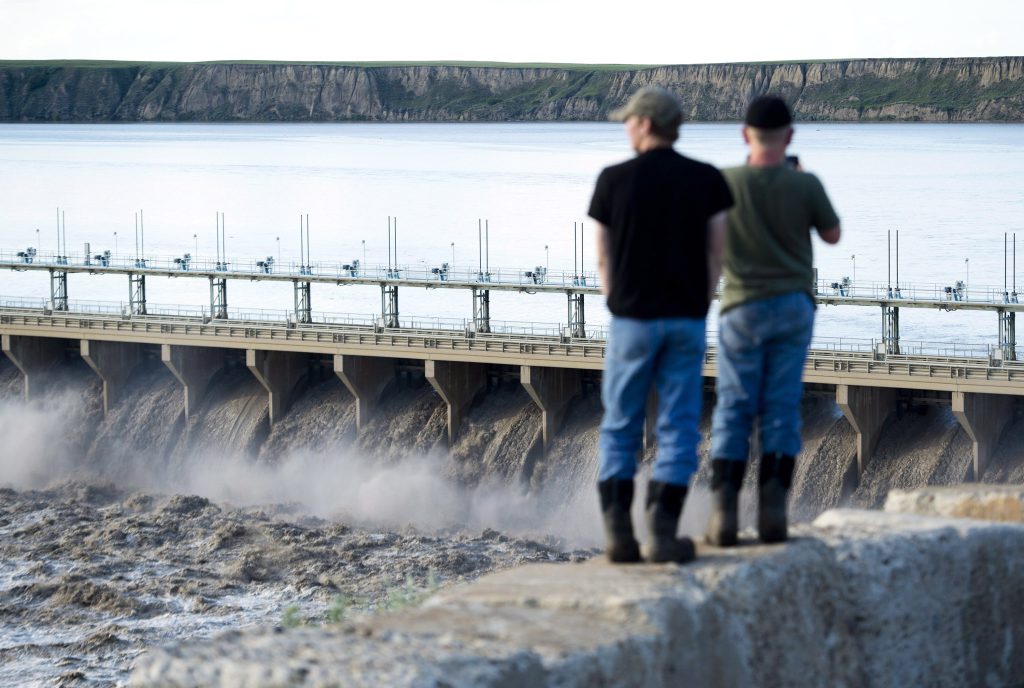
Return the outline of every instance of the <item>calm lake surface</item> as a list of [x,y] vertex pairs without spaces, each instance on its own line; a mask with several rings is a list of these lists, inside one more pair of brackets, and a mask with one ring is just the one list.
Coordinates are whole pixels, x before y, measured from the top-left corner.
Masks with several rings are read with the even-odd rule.
[[[631,156],[621,125],[600,123],[504,124],[0,125],[0,249],[56,248],[56,207],[65,209],[68,251],[79,252],[87,241],[94,253],[110,248],[125,256],[134,252],[135,211],[144,209],[147,256],[214,255],[215,212],[226,213],[228,259],[299,258],[299,214],[310,214],[312,261],[347,262],[365,256],[369,265],[387,262],[387,216],[398,217],[398,257],[400,264],[434,266],[455,258],[455,266],[477,265],[477,219],[489,219],[491,270],[523,270],[547,263],[552,270],[573,268],[573,222],[584,223],[583,261],[587,270],[594,270],[593,227],[585,213],[599,169]],[[835,248],[816,242],[816,263],[822,278],[885,283],[888,269],[887,230],[901,230],[900,284],[949,284],[966,279],[972,289],[1003,287],[1003,233],[1020,231],[1024,271],[1024,125],[950,124],[809,124],[798,125],[792,150],[825,184],[843,221],[844,240]],[[996,315],[933,312],[906,308],[900,317],[903,339],[969,343],[994,342],[997,329]],[[677,149],[720,166],[741,164],[746,153],[736,124],[686,124]],[[492,293],[492,319],[557,323],[566,321],[565,297],[503,294]],[[818,336],[871,339],[881,336],[881,313],[872,308],[820,308]],[[401,293],[402,316],[472,317],[470,295],[460,291],[405,289]],[[315,312],[379,315],[380,294],[377,288],[313,286]],[[149,279],[149,303],[202,307],[210,298],[205,279]],[[229,305],[285,311],[292,306],[292,289],[280,284],[231,282]],[[68,286],[71,300],[126,301],[127,285],[122,278],[71,275]],[[49,294],[45,273],[0,274],[0,297],[43,297]],[[608,318],[599,298],[588,301],[588,321],[599,325]]]

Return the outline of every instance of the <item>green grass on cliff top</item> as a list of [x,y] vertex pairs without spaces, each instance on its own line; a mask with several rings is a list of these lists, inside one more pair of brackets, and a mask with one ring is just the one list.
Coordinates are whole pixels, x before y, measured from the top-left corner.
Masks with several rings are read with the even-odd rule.
[[[52,67],[105,68],[169,68],[196,65],[232,64],[241,65],[314,65],[346,66],[370,68],[377,67],[440,66],[496,68],[543,68],[594,71],[633,71],[668,66],[696,66],[680,64],[604,64],[528,62],[524,63],[481,61],[348,61],[279,61],[257,60],[228,60],[193,62],[170,62],[115,60],[78,60],[60,59],[56,60],[0,60],[0,68]],[[891,58],[844,58],[840,59],[821,59],[758,61],[727,63],[707,63],[717,65],[725,64],[748,65],[816,64],[844,62],[885,60]],[[947,59],[986,60],[1004,58],[992,56],[988,57],[953,58]],[[891,59],[931,61],[947,58],[893,58]]]
[[346,66],[370,68],[375,67],[443,66],[496,68],[545,68],[594,71],[617,71],[647,69],[663,66],[654,64],[582,64],[560,63],[521,63],[470,61],[350,62],[312,61],[225,60],[197,62],[164,62],[101,60],[0,60],[0,68],[58,67],[99,68],[137,68],[141,67],[162,68],[180,67],[192,65],[277,65]]

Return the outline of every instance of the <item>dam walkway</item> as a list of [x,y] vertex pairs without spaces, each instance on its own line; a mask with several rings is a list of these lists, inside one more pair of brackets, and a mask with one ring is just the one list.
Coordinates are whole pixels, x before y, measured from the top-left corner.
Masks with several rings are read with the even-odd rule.
[[[183,385],[183,411],[187,419],[217,371],[233,359],[242,360],[267,391],[270,424],[282,418],[316,362],[332,369],[356,400],[357,427],[362,429],[372,416],[385,389],[401,369],[419,369],[446,404],[449,443],[458,435],[462,418],[491,374],[516,375],[542,413],[541,440],[545,451],[563,421],[569,404],[602,369],[606,343],[602,337],[576,338],[558,334],[480,332],[439,327],[384,327],[380,324],[274,322],[257,320],[221,320],[198,316],[120,314],[0,305],[0,332],[3,352],[22,374],[26,399],[32,399],[53,383],[59,362],[79,355],[102,379],[104,411],[116,404],[126,383],[146,357],[158,357]],[[996,443],[1013,417],[1018,397],[1024,396],[1024,362],[1003,359],[995,346],[987,352],[888,353],[884,347],[844,348],[842,342],[813,346],[803,372],[808,394],[832,395],[857,434],[856,472],[858,477],[871,457],[881,431],[902,404],[917,403],[948,405],[974,443],[973,476],[981,474]],[[717,352],[712,345],[705,354],[704,375],[709,379],[717,376]]]

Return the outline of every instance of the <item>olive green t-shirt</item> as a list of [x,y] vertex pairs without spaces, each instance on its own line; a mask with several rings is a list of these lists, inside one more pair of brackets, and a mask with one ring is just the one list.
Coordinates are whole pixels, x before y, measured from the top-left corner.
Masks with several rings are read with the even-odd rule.
[[736,203],[729,212],[723,269],[725,280],[720,309],[721,313],[742,303],[795,291],[814,292],[813,258],[810,229],[831,229],[840,223],[819,179],[813,175],[780,165],[773,167],[738,167],[722,170]]

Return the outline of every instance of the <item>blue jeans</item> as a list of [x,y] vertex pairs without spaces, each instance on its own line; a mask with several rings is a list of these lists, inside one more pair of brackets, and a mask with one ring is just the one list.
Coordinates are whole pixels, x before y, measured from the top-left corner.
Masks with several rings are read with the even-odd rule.
[[755,417],[760,417],[760,442],[762,452],[796,456],[801,447],[801,422],[800,407],[803,390],[802,375],[813,328],[814,305],[810,296],[802,291],[785,294],[745,303],[729,310],[719,317],[718,377],[716,385],[717,401],[713,416],[711,458],[744,461],[749,459],[752,428]]
[[657,451],[652,480],[686,486],[697,467],[697,446],[700,440],[699,423],[702,404],[702,370],[705,348],[705,319],[675,318],[644,320],[614,316],[611,321],[602,382],[603,419],[600,430],[600,460],[599,479],[632,479],[636,471],[637,458],[642,446],[646,406],[650,390],[654,389],[658,396],[658,410],[656,427]]

